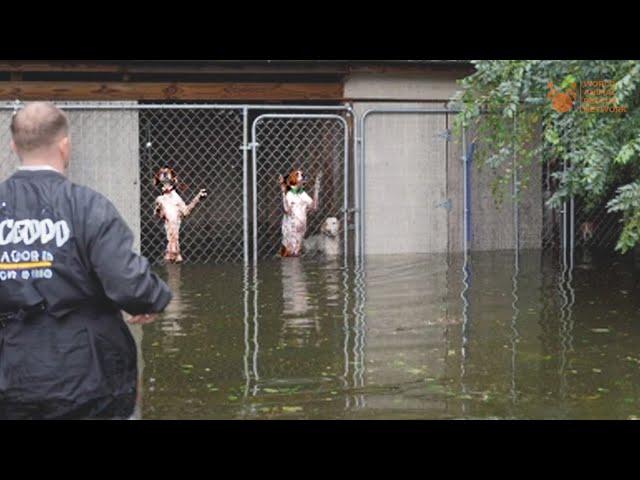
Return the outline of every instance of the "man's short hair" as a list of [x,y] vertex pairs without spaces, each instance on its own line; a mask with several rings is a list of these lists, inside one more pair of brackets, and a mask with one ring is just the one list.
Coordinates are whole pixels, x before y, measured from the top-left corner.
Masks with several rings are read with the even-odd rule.
[[18,151],[23,152],[30,152],[45,147],[51,146],[54,142],[63,137],[68,135],[69,128],[67,116],[51,102],[29,102],[25,106],[14,114],[10,126],[12,137]]

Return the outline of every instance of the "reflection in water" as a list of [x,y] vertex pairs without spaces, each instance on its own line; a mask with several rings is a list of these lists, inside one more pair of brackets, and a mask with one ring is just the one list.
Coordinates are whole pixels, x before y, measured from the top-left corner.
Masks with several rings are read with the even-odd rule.
[[559,279],[558,290],[560,294],[562,301],[560,308],[560,321],[559,334],[561,351],[560,356],[560,367],[559,371],[560,379],[560,398],[564,400],[566,398],[568,390],[567,379],[567,371],[570,367],[568,365],[568,354],[573,351],[573,338],[572,334],[573,328],[573,305],[575,301],[575,293],[572,285],[573,259],[573,254],[570,261],[563,263]]
[[250,285],[249,281],[250,269],[248,265],[245,265],[243,271],[243,314],[244,336],[244,353],[243,357],[245,382],[244,397],[248,397],[251,380],[251,373],[249,369],[249,357],[251,349],[249,341],[250,331],[251,330],[249,320],[249,307]]
[[[243,361],[245,382],[243,396],[246,398],[251,390],[251,395],[256,395],[258,391],[258,382],[260,378],[258,372],[259,335],[258,320],[258,288],[257,269],[245,265],[243,268],[243,281],[242,285],[243,297],[243,321],[244,331],[243,340],[244,348]],[[253,389],[250,388],[253,379]],[[253,302],[249,301],[253,295]]]
[[[462,304],[461,344],[460,380],[461,393],[465,396],[467,395],[467,389],[465,383],[466,365],[468,353],[469,319],[469,291],[471,284],[471,272],[470,257],[465,253],[462,271],[463,285],[460,293],[460,297]],[[467,407],[466,403],[463,399],[462,406],[462,411],[466,414]]]
[[138,372],[136,405],[130,419],[134,420],[138,420],[142,419],[144,374],[144,360],[142,352],[143,330],[141,325],[134,325],[126,323],[135,341],[137,356],[137,362]]
[[316,317],[311,317],[317,312],[311,311],[310,295],[301,257],[282,259],[281,268],[283,307],[283,323],[281,333],[281,345],[290,347],[301,348],[312,344],[318,346],[321,338],[320,333],[320,323]]
[[184,335],[182,327],[180,324],[181,319],[185,316],[186,305],[182,298],[181,264],[165,264],[167,276],[165,281],[173,293],[172,301],[167,306],[160,322],[161,328],[166,334],[164,343],[165,347],[165,351],[175,351],[175,347],[173,347],[174,337]]
[[519,312],[517,304],[518,302],[518,286],[519,264],[519,250],[515,250],[514,265],[512,297],[513,297],[512,306],[513,312],[511,324],[511,349],[512,353],[511,364],[511,399],[512,403],[516,403],[517,399],[516,374],[516,363],[517,345],[519,341],[519,335],[517,327],[517,323]]
[[[362,263],[358,263],[355,269],[354,282],[354,306],[353,310],[354,324],[354,337],[352,358],[353,372],[351,388],[355,390],[364,386],[365,362],[365,343],[366,321],[365,304],[366,306],[366,277],[364,268]],[[365,407],[365,399],[361,392],[356,394],[350,397],[356,409]],[[349,396],[347,396],[347,405],[349,405]]]
[[[145,373],[144,418],[626,418],[640,415],[640,397],[635,386],[640,380],[640,326],[636,322],[640,301],[633,293],[639,276],[634,262],[602,260],[585,269],[530,251],[517,252],[476,252],[466,261],[455,255],[372,256],[363,264],[313,259],[268,260],[250,268],[234,265],[202,266],[181,265],[166,274],[178,301],[155,323],[144,327]],[[175,336],[163,327],[177,321],[183,335]],[[169,336],[173,344],[170,350],[162,347]]]

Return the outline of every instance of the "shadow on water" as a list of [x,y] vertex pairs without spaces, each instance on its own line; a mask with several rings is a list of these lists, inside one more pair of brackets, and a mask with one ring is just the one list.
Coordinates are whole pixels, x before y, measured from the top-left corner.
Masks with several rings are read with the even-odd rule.
[[304,258],[262,261],[255,268],[232,265],[172,265],[158,269],[174,291],[174,301],[154,324],[146,326],[139,340],[143,349],[141,418],[363,418],[633,418],[640,415],[640,397],[636,386],[640,377],[640,330],[636,290],[640,271],[633,258],[576,252],[575,266],[538,251],[472,253],[466,262],[462,255],[421,255],[369,256],[363,264]]

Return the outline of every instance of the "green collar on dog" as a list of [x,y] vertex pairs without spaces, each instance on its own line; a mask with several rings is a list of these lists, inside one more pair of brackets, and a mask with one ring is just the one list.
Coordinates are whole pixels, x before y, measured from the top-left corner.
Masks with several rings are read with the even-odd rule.
[[299,194],[303,192],[304,190],[304,188],[302,187],[292,187],[291,186],[290,191],[295,194]]

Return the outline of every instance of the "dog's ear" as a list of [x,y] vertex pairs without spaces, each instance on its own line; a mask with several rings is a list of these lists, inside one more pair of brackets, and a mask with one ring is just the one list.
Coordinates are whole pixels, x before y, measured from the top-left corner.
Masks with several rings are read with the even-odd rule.
[[159,179],[158,179],[160,172],[160,170],[159,170],[154,174],[153,179],[153,186],[156,187],[157,187],[158,183],[159,183]]

